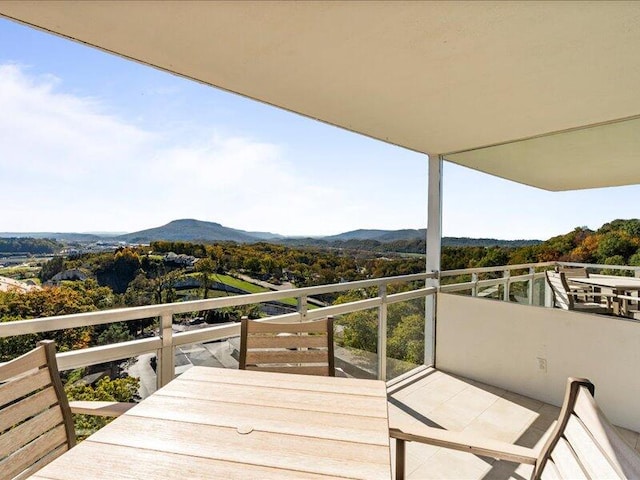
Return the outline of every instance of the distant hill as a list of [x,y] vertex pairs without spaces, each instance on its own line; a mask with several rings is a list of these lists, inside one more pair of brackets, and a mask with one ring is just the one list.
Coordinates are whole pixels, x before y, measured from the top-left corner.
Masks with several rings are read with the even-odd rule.
[[248,234],[258,239],[267,241],[270,240],[282,239],[286,237],[285,236],[268,232],[245,232]]
[[519,247],[535,245],[543,243],[541,240],[527,240],[523,239],[515,240],[503,240],[487,238],[450,237],[443,237],[442,242],[443,246],[460,247],[467,247],[471,246],[478,247],[490,247],[494,246],[501,247]]
[[225,227],[220,224],[212,222],[201,221],[193,219],[183,219],[179,220],[175,220],[165,225],[158,227],[118,236],[114,239],[121,241],[126,241],[132,243],[146,243],[159,240],[176,241],[220,241],[253,242],[260,240],[260,238],[245,231]]
[[330,236],[322,237],[323,240],[330,241],[364,240],[374,240],[382,242],[389,242],[401,240],[408,240],[416,238],[425,238],[426,233],[426,229],[413,229],[391,230],[361,229]]
[[[426,229],[379,230],[371,229],[372,230],[361,229],[330,236],[322,237],[319,240],[331,242],[344,242],[356,240],[374,240],[381,243],[386,243],[419,239],[421,240],[426,238]],[[492,246],[509,247],[517,247],[541,244],[542,240],[503,240],[487,238],[447,237],[443,237],[442,242],[444,246],[475,246],[488,247]],[[306,239],[298,239],[298,243],[302,242]],[[313,243],[313,239],[307,239],[309,243]]]
[[[339,248],[371,249],[376,244],[386,244],[384,251],[393,251],[397,247],[397,251],[424,251],[424,241],[426,237],[426,229],[406,229],[396,230],[360,229],[329,236],[309,238],[299,237],[289,237],[269,232],[252,232],[226,227],[218,223],[191,219],[179,219],[159,227],[123,234],[107,233],[57,233],[41,232],[19,233],[0,233],[0,238],[16,237],[21,238],[28,237],[38,239],[48,238],[63,242],[79,242],[90,243],[105,240],[135,243],[147,243],[158,240],[177,241],[198,241],[203,242],[232,241],[240,243],[270,242],[301,246],[321,246]],[[443,237],[443,246],[479,246],[486,247],[495,246],[516,247],[540,244],[541,240],[503,240],[482,238],[478,239],[462,237]],[[411,243],[409,247],[401,244]]]
[[0,238],[25,238],[46,239],[50,239],[58,241],[75,242],[95,242],[101,240],[103,237],[94,234],[63,232],[0,232]]

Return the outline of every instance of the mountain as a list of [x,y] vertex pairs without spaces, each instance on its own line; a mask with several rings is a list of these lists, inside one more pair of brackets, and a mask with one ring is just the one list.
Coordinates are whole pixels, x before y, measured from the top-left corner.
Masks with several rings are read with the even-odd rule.
[[245,231],[225,227],[218,223],[195,220],[196,219],[179,219],[159,227],[149,229],[135,232],[115,237],[116,240],[125,241],[132,243],[146,243],[159,240],[176,241],[224,241],[247,242],[255,242],[259,239]]
[[537,245],[543,243],[541,240],[528,240],[524,239],[512,240],[502,240],[490,238],[480,238],[458,237],[443,237],[442,242],[442,246],[459,247],[519,247]]
[[[233,241],[240,243],[250,243],[263,241],[301,246],[327,246],[339,248],[371,248],[371,243],[389,244],[393,242],[424,242],[426,235],[426,229],[406,229],[396,230],[360,229],[324,237],[307,238],[301,237],[289,237],[269,232],[252,232],[226,227],[218,223],[189,219],[179,219],[162,226],[126,234],[104,233],[97,234],[81,233],[59,233],[41,232],[19,233],[0,233],[0,238],[13,237],[21,238],[26,237],[41,239],[48,238],[64,242],[81,242],[90,243],[104,240],[134,243],[147,243],[158,240],[177,241],[198,241],[202,242]],[[516,240],[478,239],[462,237],[443,237],[443,246],[502,246],[515,247],[539,244],[540,240]],[[423,249],[419,244],[413,247]]]
[[103,238],[95,234],[63,232],[0,232],[0,238],[24,238],[47,239],[52,239],[57,241],[76,242],[95,242],[100,240]]
[[390,242],[400,240],[408,240],[416,238],[425,238],[426,233],[426,229],[381,230],[371,229],[360,229],[330,236],[322,237],[323,240],[332,241],[363,240],[374,240],[382,242]]
[[246,233],[256,238],[256,239],[268,241],[269,240],[275,240],[287,238],[284,236],[279,234],[275,234],[270,232],[244,232]]

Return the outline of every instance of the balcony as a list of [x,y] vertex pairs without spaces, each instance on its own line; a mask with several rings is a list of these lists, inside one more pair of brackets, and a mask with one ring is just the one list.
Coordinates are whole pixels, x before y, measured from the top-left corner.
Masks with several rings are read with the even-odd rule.
[[[491,5],[449,2],[379,3],[374,9],[363,3],[302,3],[293,8],[266,2],[164,3],[161,8],[143,3],[61,2],[3,2],[0,13],[6,17],[192,79],[425,154],[429,156],[427,271],[440,271],[440,247],[442,232],[441,177],[444,160],[528,185],[553,191],[640,184],[638,117],[640,110],[637,18],[638,6],[632,3],[582,3],[579,8],[547,4],[504,2]],[[156,318],[157,330],[153,337],[59,354],[60,368],[68,369],[144,356],[157,357],[156,371],[146,369],[145,394],[166,384],[217,341],[217,348],[231,353],[239,325],[230,324],[177,333],[173,328],[174,316],[184,313],[296,297],[298,311],[276,318],[291,321],[374,311],[377,319],[376,353],[342,351],[337,354],[354,375],[372,376],[389,381],[391,421],[429,423],[532,445],[542,439],[570,375],[588,377],[596,384],[599,405],[638,449],[640,381],[635,371],[640,360],[640,328],[632,319],[549,309],[551,298],[541,275],[551,264],[537,264],[418,275],[178,304],[161,305],[0,324],[0,338],[92,325]],[[409,477],[524,478],[527,469],[453,452],[409,446]],[[389,308],[400,302],[424,303],[424,365],[402,365],[387,357]],[[359,301],[308,310],[309,296],[351,289],[376,290]],[[404,293],[388,293],[389,284],[426,282]],[[560,202],[550,215],[572,215]],[[232,355],[216,357],[221,365],[233,367]]]
[[[156,336],[57,354],[61,371],[137,358],[128,372],[141,378],[140,396],[145,397],[193,365],[207,365],[237,369],[235,353],[240,324],[232,323],[177,332],[173,316],[190,312],[294,298],[298,301],[296,312],[269,318],[293,322],[333,315],[339,323],[346,314],[375,311],[378,331],[376,353],[336,347],[336,363],[350,377],[387,379],[391,426],[419,428],[420,424],[456,431],[471,432],[489,438],[531,447],[543,442],[557,416],[567,376],[585,376],[595,383],[598,402],[612,422],[619,426],[627,441],[640,451],[638,433],[640,426],[635,400],[640,394],[640,384],[633,372],[639,361],[640,324],[632,319],[573,312],[548,308],[550,296],[543,273],[556,263],[543,263],[440,272],[441,288],[423,286],[437,275],[427,273],[232,297],[113,310],[0,324],[0,338],[155,317],[158,327]],[[425,298],[437,298],[437,320],[434,362],[426,361],[424,365],[412,365],[379,353],[387,351],[389,306],[406,302],[425,303]],[[407,456],[407,478],[527,478],[531,467],[423,445],[409,444]],[[368,291],[371,298],[308,310],[308,298],[327,292]],[[603,268],[636,273],[637,267],[588,265],[593,270]],[[408,287],[401,293],[387,294],[388,287],[400,284]],[[148,359],[157,357],[155,373]]]

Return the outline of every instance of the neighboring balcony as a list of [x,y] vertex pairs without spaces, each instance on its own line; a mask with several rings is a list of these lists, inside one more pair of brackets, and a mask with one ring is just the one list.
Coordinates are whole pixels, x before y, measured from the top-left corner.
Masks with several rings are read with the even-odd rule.
[[[157,318],[156,335],[131,341],[57,354],[61,371],[130,359],[128,373],[141,379],[140,394],[143,398],[195,364],[237,369],[239,324],[203,325],[180,332],[173,320],[177,315],[232,306],[257,304],[291,298],[296,298],[298,311],[270,318],[293,322],[333,316],[336,321],[336,364],[347,376],[386,379],[389,390],[390,422],[396,426],[422,424],[471,433],[532,447],[542,441],[557,415],[567,376],[587,377],[595,384],[598,403],[612,422],[621,427],[627,441],[640,451],[637,400],[640,396],[640,380],[636,373],[640,360],[640,323],[632,318],[589,314],[550,308],[553,300],[543,272],[559,264],[547,263],[440,272],[440,289],[424,286],[438,275],[427,273],[223,298],[104,311],[0,324],[0,338],[101,324]],[[527,478],[527,467],[442,449],[410,444],[407,453],[407,478]],[[434,332],[435,349],[423,335],[413,350],[422,350],[421,362],[408,362],[397,355],[399,339],[388,335],[401,316],[422,311],[420,331]],[[356,301],[310,309],[310,296],[349,291],[358,293]],[[357,349],[344,342],[349,328],[357,328],[376,337],[369,340],[367,349]],[[425,299],[435,299],[437,316],[434,330],[424,321]],[[607,269],[634,276],[640,268],[588,265],[593,272]]]

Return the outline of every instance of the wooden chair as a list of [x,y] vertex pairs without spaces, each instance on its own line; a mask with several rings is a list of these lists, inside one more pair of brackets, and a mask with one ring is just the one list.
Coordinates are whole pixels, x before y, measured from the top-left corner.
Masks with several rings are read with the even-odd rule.
[[424,426],[418,434],[405,432],[395,428],[390,428],[390,436],[396,439],[396,479],[404,478],[404,454],[406,441],[414,441],[496,458],[502,460],[535,465],[530,479],[602,479],[606,478],[625,479],[640,479],[640,453],[627,443],[607,419],[596,403],[594,397],[595,386],[586,379],[569,378],[563,403],[558,421],[544,446],[539,450],[508,444],[498,441],[484,439],[458,432],[452,432]]
[[280,323],[242,319],[241,328],[241,340],[239,368],[243,369],[316,375],[335,376],[333,337],[333,322],[331,318],[327,319],[297,323]]
[[117,416],[134,405],[115,402],[78,402],[77,408],[71,408],[65,394],[59,375],[55,354],[55,342],[46,340],[38,343],[36,348],[25,354],[0,366],[0,478],[17,480],[28,477],[76,444],[72,413],[85,413],[110,416]]
[[[564,273],[570,292],[590,294],[587,296],[585,295],[584,301],[593,301],[592,296],[594,292],[594,287],[592,286],[573,282],[573,279],[589,278],[589,274],[586,267],[577,267],[559,266],[556,271],[560,273]],[[578,301],[578,297],[574,297],[574,301]]]
[[[576,297],[585,297],[592,296],[593,292],[588,292],[572,291],[568,285],[565,273],[561,272],[554,272],[550,270],[545,272],[548,283],[553,293],[554,301],[555,305],[560,308],[566,310],[572,310],[591,313],[606,314],[611,314],[612,310],[610,306],[594,302],[582,302],[576,301]],[[610,299],[616,295],[604,293],[598,293],[598,297],[604,297]]]

